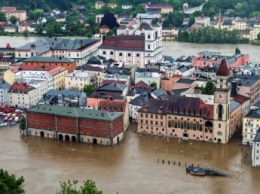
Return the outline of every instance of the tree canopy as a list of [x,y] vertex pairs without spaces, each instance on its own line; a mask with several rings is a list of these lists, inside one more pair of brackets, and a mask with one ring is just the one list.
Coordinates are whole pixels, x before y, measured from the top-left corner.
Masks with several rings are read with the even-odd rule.
[[214,85],[212,81],[207,81],[206,85],[205,86],[202,90],[202,94],[213,95],[214,93]]
[[83,89],[83,91],[87,96],[91,94],[95,91],[92,85],[88,84],[89,85],[85,85]]
[[10,176],[7,170],[0,169],[0,193],[3,194],[24,194],[25,192],[23,188],[24,179],[25,178],[21,177],[17,179],[15,175],[11,174]]
[[154,87],[152,88],[157,89],[157,83],[156,82],[152,82],[150,85],[150,87]]
[[17,21],[17,18],[15,16],[11,16],[9,19],[12,24],[15,25]]
[[69,180],[66,182],[61,182],[60,185],[60,191],[57,192],[57,194],[102,194],[102,191],[98,190],[96,186],[94,181],[90,180],[88,180],[84,181],[83,185],[78,188],[77,183],[78,185],[78,180]]
[[119,26],[115,17],[111,12],[106,12],[108,13],[105,13],[101,21],[100,26],[106,25],[107,26],[111,29],[112,29]]

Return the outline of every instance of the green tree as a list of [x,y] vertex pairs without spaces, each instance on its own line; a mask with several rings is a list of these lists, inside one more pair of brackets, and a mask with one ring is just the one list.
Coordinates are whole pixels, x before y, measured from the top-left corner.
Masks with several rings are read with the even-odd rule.
[[237,47],[236,46],[235,53],[236,54],[241,54],[241,52],[239,48]]
[[157,89],[157,83],[156,82],[152,82],[150,85],[150,87],[152,87],[156,89]]
[[214,85],[212,81],[207,81],[206,85],[202,90],[202,94],[213,95],[214,93]]
[[102,194],[102,191],[98,190],[96,186],[94,181],[90,180],[88,180],[84,181],[83,185],[78,189],[77,183],[78,185],[78,180],[74,180],[72,181],[68,180],[67,182],[61,182],[60,185],[60,191],[57,192],[57,194]]
[[2,22],[6,22],[7,21],[6,14],[2,12],[0,12],[0,21]]
[[95,91],[92,85],[88,84],[89,85],[85,85],[83,88],[83,91],[87,96],[91,94]]
[[26,120],[24,116],[22,116],[22,120],[21,118],[19,129],[23,131],[26,129]]
[[17,20],[17,19],[15,16],[11,16],[9,19],[9,20],[14,26],[16,24]]
[[28,37],[29,33],[30,34],[28,30],[26,29],[21,33],[25,36],[23,37]]
[[43,33],[43,31],[44,29],[42,24],[37,24],[35,28],[35,33],[39,35],[42,35]]
[[257,36],[257,40],[260,40],[260,33],[258,33]]
[[1,169],[0,170],[0,193],[3,194],[24,194],[25,192],[23,188],[24,179],[25,178],[21,177],[17,179],[15,175],[9,175],[8,171]]

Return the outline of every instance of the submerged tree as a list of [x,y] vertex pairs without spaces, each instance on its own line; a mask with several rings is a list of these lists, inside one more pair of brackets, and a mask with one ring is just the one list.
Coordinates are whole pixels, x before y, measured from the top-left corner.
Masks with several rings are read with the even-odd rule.
[[24,194],[25,192],[23,188],[24,179],[25,178],[21,177],[17,179],[15,175],[9,175],[8,171],[1,169],[0,170],[0,193],[3,194]]
[[26,120],[24,116],[22,116],[22,120],[21,118],[19,129],[23,131],[26,129]]
[[237,47],[236,46],[235,53],[236,54],[241,54],[241,52],[239,48]]
[[102,194],[102,191],[99,191],[96,186],[94,181],[90,180],[88,180],[84,181],[84,184],[78,189],[77,183],[78,185],[78,180],[71,180],[73,181],[68,180],[67,182],[61,182],[60,185],[60,191],[56,193],[59,194]]

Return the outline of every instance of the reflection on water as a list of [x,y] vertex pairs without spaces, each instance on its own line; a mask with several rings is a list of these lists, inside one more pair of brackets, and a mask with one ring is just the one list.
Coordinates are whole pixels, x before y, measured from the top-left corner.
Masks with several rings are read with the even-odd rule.
[[[60,180],[75,179],[82,181],[86,179],[92,179],[96,182],[98,187],[107,193],[153,193],[258,193],[260,185],[256,183],[260,180],[260,169],[250,167],[250,149],[239,145],[240,140],[232,140],[228,145],[220,145],[203,142],[191,141],[186,141],[180,144],[175,140],[170,140],[148,136],[144,136],[134,133],[135,126],[133,124],[126,133],[125,138],[120,144],[113,147],[109,147],[82,143],[68,142],[31,136],[25,137],[20,135],[17,128],[0,128],[0,166],[19,176],[23,175],[26,180],[25,188],[28,193],[56,193]],[[233,175],[231,178],[215,177],[195,177],[185,173],[185,165],[191,164],[203,166],[214,167]]]

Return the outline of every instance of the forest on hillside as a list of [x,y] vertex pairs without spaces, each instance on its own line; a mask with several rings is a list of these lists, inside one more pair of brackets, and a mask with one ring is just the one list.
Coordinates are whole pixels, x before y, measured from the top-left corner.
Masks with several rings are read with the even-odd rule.
[[[202,14],[204,14],[208,16],[212,16],[216,14],[221,10],[222,12],[227,9],[231,9],[235,10],[231,16],[249,17],[253,17],[260,14],[260,0],[208,0],[205,4]],[[94,9],[94,5],[97,0],[5,0],[0,2],[0,6],[15,6],[19,9],[25,9],[28,11],[35,8],[39,9],[43,9],[44,11],[48,11],[55,8],[58,8],[62,10],[68,10],[74,8],[74,5],[84,5],[88,9]],[[103,0],[103,2],[108,3],[116,3],[119,7],[123,4],[129,4],[135,6],[142,3],[150,3],[171,4],[174,8],[174,10],[182,10],[183,3],[188,3],[190,7],[198,6],[205,2],[205,0]]]

